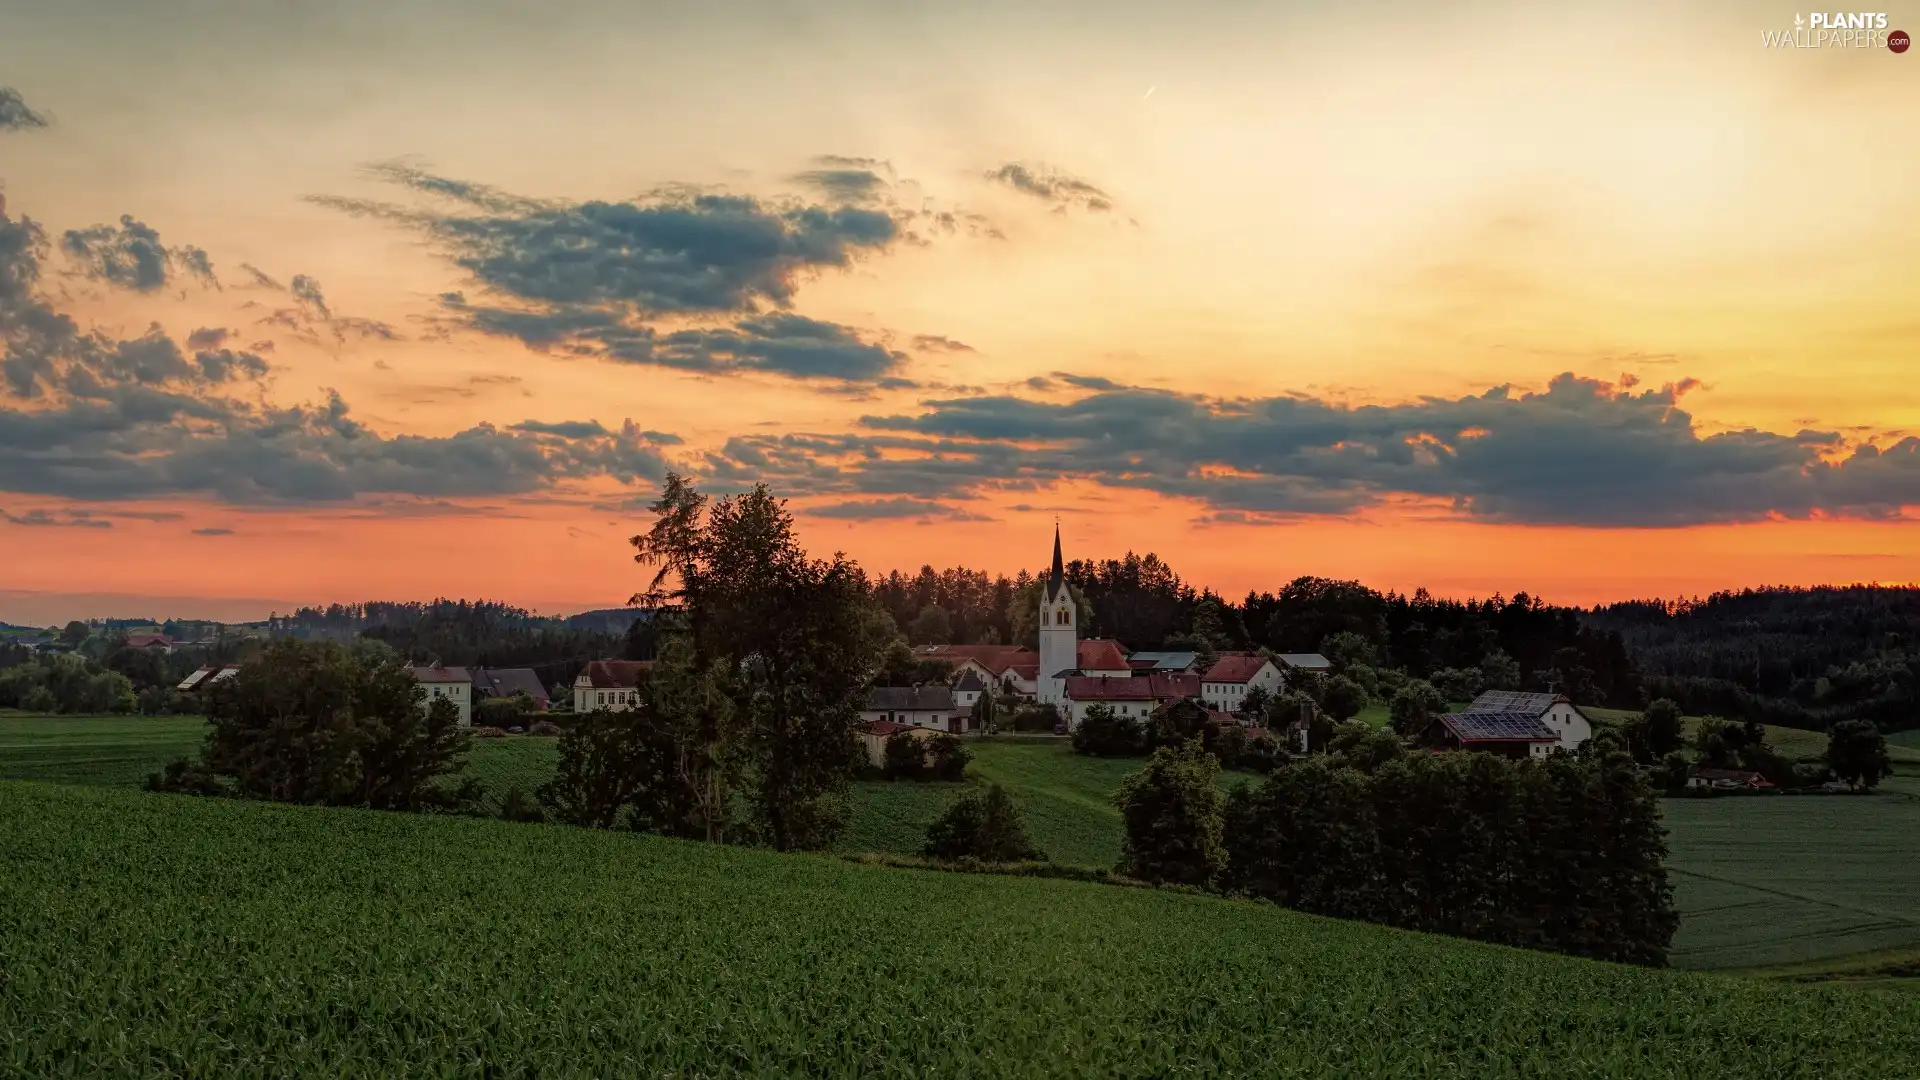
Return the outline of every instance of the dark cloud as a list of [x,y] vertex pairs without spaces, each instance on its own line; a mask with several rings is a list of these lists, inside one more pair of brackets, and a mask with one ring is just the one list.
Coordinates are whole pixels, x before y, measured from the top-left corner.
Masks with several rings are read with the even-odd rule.
[[1356,512],[1400,496],[1445,500],[1465,517],[1498,522],[1606,527],[1653,527],[1825,516],[1890,519],[1920,502],[1920,438],[1905,438],[1887,447],[1837,440],[1832,432],[1774,433],[1746,430],[1704,435],[1680,406],[1681,384],[1636,392],[1566,373],[1535,394],[1499,387],[1477,396],[1354,408],[1305,396],[1226,401],[1145,389],[1102,391],[1063,405],[999,396],[931,401],[918,415],[865,417],[866,435],[739,436],[709,458],[709,471],[737,483],[764,480],[799,495],[861,494],[944,500],[1076,480],[1198,500],[1221,522]]
[[916,335],[913,340],[913,344],[916,349],[929,352],[974,352],[973,346],[941,335]]
[[224,344],[230,336],[230,332],[224,328],[203,328],[195,329],[189,336],[187,342],[188,347],[196,349],[209,349],[216,348]]
[[240,268],[249,274],[252,282],[255,286],[282,292],[286,291],[286,286],[263,271],[249,263],[241,263]]
[[1064,173],[1044,165],[1030,165],[1019,163],[1008,163],[985,174],[987,179],[1047,203],[1060,212],[1075,206],[1094,212],[1105,212],[1113,209],[1109,194],[1087,181]]
[[548,434],[571,438],[578,438],[603,435],[607,433],[603,425],[596,421],[571,421],[549,422],[527,420],[513,426],[511,430],[543,434]]
[[877,520],[911,518],[929,521],[990,521],[994,519],[935,501],[915,498],[890,498],[816,506],[803,512],[809,515],[822,518],[856,520]]
[[224,536],[233,535],[234,531],[230,528],[214,527],[202,528],[192,530],[194,535],[205,536]]
[[1123,385],[1105,377],[1077,375],[1065,372],[1053,372],[1054,377],[1070,386],[1080,389],[1102,391],[1113,391],[1127,389]]
[[85,229],[67,230],[60,246],[88,277],[119,287],[150,293],[166,286],[183,272],[207,284],[218,285],[207,252],[194,246],[168,247],[162,243],[158,232],[130,215],[122,215],[118,225],[98,225]]
[[817,190],[830,200],[845,203],[869,203],[882,199],[893,188],[893,173],[889,164],[877,159],[822,155],[814,159],[814,164],[819,167],[796,174],[791,179],[798,184]]
[[0,131],[13,131],[43,128],[49,126],[50,121],[46,116],[31,109],[17,91],[10,87],[0,86]]
[[[231,391],[271,371],[259,353],[212,347],[188,352],[156,325],[139,337],[124,340],[81,327],[39,293],[41,267],[51,245],[35,221],[11,218],[0,201],[0,455],[0,491],[101,500],[202,493],[235,504],[343,502],[374,494],[448,498],[540,492],[577,480],[608,478],[630,485],[656,480],[668,468],[662,449],[671,440],[633,425],[583,434],[497,429],[486,423],[445,437],[380,434],[358,423],[337,393],[321,404],[278,407]],[[294,279],[302,309],[325,310],[317,285],[305,277]],[[219,335],[203,332],[197,341],[211,345]]]
[[44,509],[35,509],[22,514],[14,514],[0,509],[0,521],[19,526],[46,527],[112,528],[112,521],[96,517],[85,511],[51,511]]
[[296,274],[291,280],[288,290],[293,297],[323,320],[332,319],[332,314],[327,304],[320,284],[316,279],[304,274]]
[[[915,213],[881,204],[850,205],[844,197],[824,203],[769,200],[676,187],[628,202],[535,201],[482,185],[436,176],[404,163],[375,166],[375,177],[438,201],[431,208],[316,195],[314,202],[356,215],[375,217],[417,230],[471,277],[474,288],[441,293],[441,307],[454,322],[484,333],[515,338],[534,348],[708,373],[761,372],[799,378],[870,383],[888,377],[906,356],[866,340],[856,329],[797,316],[788,310],[800,285],[811,275],[844,269],[905,242]],[[862,198],[878,189],[852,176],[869,168],[836,161],[812,178]]]

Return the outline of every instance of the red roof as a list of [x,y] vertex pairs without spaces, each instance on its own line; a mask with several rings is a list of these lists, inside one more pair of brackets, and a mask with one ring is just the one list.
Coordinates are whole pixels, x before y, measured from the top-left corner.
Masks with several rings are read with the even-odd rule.
[[1077,668],[1083,671],[1132,671],[1123,651],[1115,641],[1104,639],[1090,639],[1077,642]]
[[138,648],[145,648],[155,646],[171,647],[172,640],[164,634],[135,634],[128,636],[127,643],[129,647]]
[[913,650],[915,657],[923,659],[944,659],[958,665],[971,660],[997,678],[1010,671],[1026,678],[1032,678],[1038,666],[1038,656],[1034,651],[1019,645],[931,645],[918,647]]
[[636,689],[654,666],[654,661],[606,660],[597,660],[589,663],[584,673],[594,689]]
[[902,732],[918,730],[912,725],[886,720],[874,720],[865,722],[855,725],[856,729],[864,734],[880,737],[886,737]]
[[1131,677],[1069,676],[1063,681],[1066,697],[1074,701],[1176,701],[1197,696],[1200,692],[1199,677],[1189,674],[1171,674],[1137,675]]
[[1203,676],[1203,681],[1209,683],[1243,684],[1248,682],[1270,662],[1262,656],[1228,655],[1220,658]]
[[465,667],[434,666],[421,666],[411,667],[412,673],[417,681],[424,683],[471,683],[471,676]]

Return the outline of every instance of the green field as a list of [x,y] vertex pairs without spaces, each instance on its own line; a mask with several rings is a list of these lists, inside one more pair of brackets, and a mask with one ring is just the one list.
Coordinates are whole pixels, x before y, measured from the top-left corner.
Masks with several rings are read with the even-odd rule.
[[886,1074],[908,1076],[1894,1076],[1910,1070],[1920,1049],[1920,998],[1634,969],[1314,918],[1260,904],[1064,881],[899,870],[622,834],[482,820],[198,799],[103,789],[0,782],[0,958],[0,1072],[22,1076],[605,1076]]
[[[1920,860],[1911,855],[1912,838],[1920,835],[1920,779],[1903,768],[1876,796],[1740,798],[1665,801],[1676,903],[1684,918],[1671,955],[1675,966],[1711,969],[1801,965],[1878,950],[1920,946]],[[971,779],[1004,784],[1024,809],[1035,843],[1055,862],[1111,868],[1120,855],[1121,825],[1110,796],[1139,761],[1074,756],[1062,739],[1004,739],[972,742]],[[0,718],[0,779],[40,779],[131,788],[170,757],[194,751],[204,726],[197,718]],[[917,855],[927,827],[963,785],[864,781],[856,786],[853,824],[837,850]],[[468,772],[486,784],[493,802],[515,783],[530,795],[551,773],[557,748],[552,738],[475,739]],[[1243,778],[1227,773],[1223,785]]]

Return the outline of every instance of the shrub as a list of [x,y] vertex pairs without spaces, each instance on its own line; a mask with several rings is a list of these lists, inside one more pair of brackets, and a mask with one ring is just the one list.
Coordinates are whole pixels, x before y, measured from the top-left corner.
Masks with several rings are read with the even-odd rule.
[[1245,727],[1234,723],[1213,723],[1204,728],[1202,745],[1208,752],[1212,753],[1222,768],[1230,769],[1240,767],[1246,757],[1250,740]]
[[1143,770],[1128,777],[1115,797],[1126,829],[1118,872],[1145,881],[1203,886],[1209,883],[1225,862],[1222,834],[1223,796],[1214,782],[1219,770],[1218,762],[1196,743],[1190,741],[1156,750]]
[[969,858],[991,863],[1045,860],[1045,856],[1034,848],[1028,836],[1021,811],[1000,785],[995,784],[985,792],[969,791],[952,803],[929,827],[923,853],[927,857],[950,861]]
[[932,737],[926,753],[927,772],[933,779],[943,781],[958,781],[964,778],[965,771],[973,755],[958,739],[948,733]]
[[883,776],[892,780],[918,780],[926,773],[926,748],[920,735],[911,731],[893,733],[884,744]]
[[1423,680],[1411,680],[1393,696],[1390,709],[1392,731],[1404,737],[1415,737],[1424,732],[1433,718],[1446,712],[1448,702],[1434,686]]
[[1142,725],[1133,719],[1119,716],[1109,704],[1097,703],[1089,707],[1072,733],[1072,747],[1077,754],[1101,757],[1136,756],[1144,754],[1147,748],[1147,733]]
[[528,734],[540,736],[560,736],[563,732],[563,728],[559,725],[547,720],[541,720],[533,723],[528,729]]
[[1830,730],[1827,754],[1827,764],[1837,778],[1859,789],[1872,789],[1884,777],[1892,773],[1890,758],[1883,735],[1871,720],[1849,720],[1834,724]]
[[527,796],[518,784],[509,787],[501,802],[500,817],[505,820],[536,823],[546,822],[547,813],[537,800]]
[[1323,707],[1328,716],[1337,722],[1349,719],[1357,715],[1368,703],[1368,693],[1359,683],[1344,675],[1337,675],[1327,680],[1322,694]]

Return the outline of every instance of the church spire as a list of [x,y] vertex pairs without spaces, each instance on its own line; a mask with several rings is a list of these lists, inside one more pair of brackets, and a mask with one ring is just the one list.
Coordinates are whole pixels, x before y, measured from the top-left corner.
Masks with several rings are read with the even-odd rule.
[[1049,585],[1047,592],[1049,597],[1060,595],[1063,590],[1064,575],[1060,534],[1057,521]]

